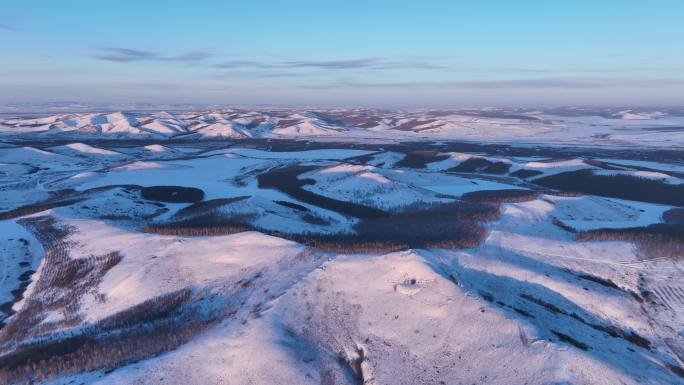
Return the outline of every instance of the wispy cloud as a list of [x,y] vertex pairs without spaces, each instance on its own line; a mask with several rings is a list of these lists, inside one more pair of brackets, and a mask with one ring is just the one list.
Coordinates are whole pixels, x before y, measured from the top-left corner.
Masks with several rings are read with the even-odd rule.
[[191,63],[201,61],[211,56],[210,53],[202,51],[193,51],[170,56],[154,52],[127,48],[113,47],[104,47],[106,48],[101,48],[99,53],[92,55],[94,59],[117,62],[153,61],[167,61]]
[[276,66],[272,65],[263,62],[248,60],[228,60],[230,61],[225,61],[218,64],[214,65],[214,67],[219,68],[231,69],[240,68],[276,68]]
[[281,63],[281,66],[293,68],[308,68],[331,69],[347,69],[370,68],[380,63],[383,60],[379,58],[362,58],[358,59],[337,60],[319,61],[312,60],[294,61],[288,61]]
[[653,70],[653,68],[510,68],[502,70],[523,73],[540,73],[538,74],[547,73],[584,73],[589,74],[593,73],[598,74],[636,72]]
[[433,82],[369,82],[341,81],[334,84],[322,85],[304,85],[303,88],[323,88],[338,87],[361,88],[393,88],[416,89],[420,88],[477,89],[590,89],[618,87],[649,87],[672,86],[684,84],[684,79],[669,78],[653,79],[577,78],[538,78],[536,79],[513,79],[491,80],[476,80]]
[[14,31],[18,29],[14,26],[2,23],[0,23],[0,29],[5,30]]
[[240,78],[244,79],[263,78],[300,78],[317,76],[315,73],[307,72],[279,71],[266,71],[247,69],[241,69],[238,67],[234,67],[235,70],[228,72],[223,72],[211,74],[206,77],[209,79],[220,80]]
[[356,70],[360,69],[381,70],[409,68],[420,69],[438,69],[446,67],[423,61],[409,60],[391,60],[379,57],[370,57],[366,58],[361,58],[330,60],[287,60],[276,62],[264,62],[249,60],[234,60],[226,61],[216,64],[215,67],[220,68],[247,68],[270,69],[276,68],[283,69],[295,69],[302,68],[326,70]]

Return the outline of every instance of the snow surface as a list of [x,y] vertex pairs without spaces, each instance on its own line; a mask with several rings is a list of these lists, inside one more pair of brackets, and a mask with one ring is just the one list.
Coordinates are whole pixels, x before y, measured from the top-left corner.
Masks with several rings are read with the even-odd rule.
[[670,148],[684,146],[684,116],[657,111],[644,111],[626,110],[612,112],[610,116],[605,116],[605,111],[588,112],[582,116],[568,116],[550,111],[517,111],[511,118],[510,112],[489,110],[441,111],[437,114],[429,110],[402,111],[342,109],[309,111],[294,109],[281,109],[257,112],[247,110],[217,109],[200,112],[128,112],[59,114],[43,118],[17,117],[0,118],[0,135],[28,135],[82,137],[153,138],[163,139],[181,137],[242,139],[247,138],[301,138],[311,140],[379,140],[393,142],[399,140],[452,140],[527,144],[574,145],[629,147],[637,148],[650,147]]
[[[303,202],[277,190],[259,188],[256,175],[278,166],[300,164],[320,166],[300,176],[317,182],[304,188],[321,195],[383,208],[395,208],[415,202],[449,202],[470,191],[531,187],[513,176],[445,173],[441,171],[475,155],[511,163],[513,168],[537,169],[547,174],[589,168],[598,173],[615,173],[586,164],[583,157],[561,160],[451,153],[446,161],[431,163],[426,169],[393,168],[403,153],[336,148],[295,152],[278,152],[240,147],[183,149],[160,140],[160,144],[112,149],[102,146],[63,146],[59,153],[28,147],[0,148],[0,205],[3,211],[48,199],[56,194],[90,191],[77,202],[30,215],[49,215],[67,229],[68,258],[77,259],[119,251],[123,257],[80,300],[77,311],[84,317],[70,332],[167,293],[187,288],[206,306],[221,310],[217,320],[174,350],[116,368],[55,378],[42,383],[129,384],[165,383],[344,384],[360,383],[352,372],[359,369],[365,384],[567,384],[674,384],[682,381],[666,365],[678,365],[684,338],[684,300],[677,295],[684,286],[681,258],[647,258],[634,243],[618,241],[578,241],[553,220],[580,230],[645,226],[662,222],[662,214],[673,207],[593,196],[564,197],[544,193],[532,201],[502,204],[500,220],[483,224],[489,231],[482,245],[465,250],[425,249],[382,254],[345,255],[311,248],[283,238],[290,232],[350,233],[358,220]],[[280,233],[281,238],[252,231],[223,236],[187,237],[142,233],[139,226],[179,219],[187,203],[168,204],[143,200],[136,189],[113,188],[92,192],[91,188],[118,185],[173,185],[202,188],[206,199],[248,197],[221,205],[216,212],[246,215],[255,227]],[[37,279],[46,267],[41,245],[17,218],[0,221],[0,301],[8,301],[25,267],[37,271],[31,278]],[[154,124],[135,114],[90,114],[46,118],[40,123],[72,130],[91,125],[98,134],[140,126],[140,135],[149,136]],[[229,119],[231,112],[158,115],[172,131],[187,132],[186,120],[207,124],[228,124],[244,131],[256,119],[261,134],[278,121],[253,113]],[[495,121],[503,133],[515,126],[523,135],[529,122],[462,115],[416,126],[427,129],[424,135],[442,135],[440,129],[458,133],[463,123],[474,133]],[[679,165],[607,158],[611,163],[640,165],[662,171],[619,170],[623,173],[677,182],[665,172],[681,171]],[[332,127],[331,119],[301,114],[306,124]],[[652,343],[648,350],[619,335],[633,332]],[[60,311],[45,311],[43,324],[57,324],[63,315]],[[387,128],[412,122],[413,116],[402,116],[399,123],[388,117],[381,124]],[[339,135],[357,135],[360,131],[346,124]],[[354,164],[358,155],[373,158],[365,165]],[[638,301],[645,291],[653,293],[653,300]],[[308,214],[324,220],[312,224],[303,217]],[[558,124],[570,130],[573,117]],[[609,124],[636,124],[623,118]],[[610,119],[582,117],[595,122]],[[33,296],[31,284],[24,295]],[[653,115],[659,122],[670,118]]]

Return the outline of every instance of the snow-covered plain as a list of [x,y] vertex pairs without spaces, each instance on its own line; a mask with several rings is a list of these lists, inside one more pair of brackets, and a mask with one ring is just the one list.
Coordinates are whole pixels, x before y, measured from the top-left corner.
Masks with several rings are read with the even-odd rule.
[[[8,383],[83,384],[672,384],[684,382],[684,259],[678,254],[651,256],[649,250],[630,240],[580,240],[577,232],[632,229],[677,222],[677,199],[664,203],[554,191],[536,183],[534,179],[587,170],[597,176],[624,175],[675,189],[682,185],[683,160],[660,154],[681,144],[678,131],[644,143],[661,149],[623,150],[643,140],[638,128],[679,124],[679,116],[618,110],[613,117],[570,117],[527,112],[529,119],[423,112],[380,113],[364,110],[329,113],[281,111],[277,113],[226,111],[177,113],[82,113],[32,119],[6,119],[0,123],[7,142],[0,150],[0,302],[4,325],[0,330],[0,378]],[[485,202],[498,208],[500,217],[480,222],[487,230],[479,244],[462,249],[410,248],[392,252],[349,253],[327,249],[305,240],[354,235],[366,218],[345,206],[364,207],[376,215],[392,215],[411,205],[462,204],[484,190],[490,198],[510,191],[528,193],[520,199]],[[537,135],[533,141],[554,143],[552,147],[530,148],[528,143],[512,149],[503,147],[451,148],[434,141],[426,144],[372,144],[363,138],[506,140],[519,135]],[[167,224],[213,220],[234,218],[235,234],[172,232]],[[132,336],[159,349],[121,361],[127,350],[111,341]],[[67,342],[86,336],[96,348],[85,363],[72,358]],[[263,183],[263,174],[304,169],[282,186]],[[150,191],[159,186],[201,189],[202,197],[181,199],[185,190],[176,189],[164,199]],[[559,151],[555,144],[570,143],[623,149],[618,152],[586,150]],[[499,171],[468,171],[458,166],[474,161],[507,165]],[[584,134],[610,132],[613,128],[629,138],[618,140]],[[416,151],[428,160],[418,165],[403,161]],[[279,142],[253,139],[294,137],[308,140]],[[311,137],[326,136],[333,140],[323,147]],[[26,349],[37,345],[48,357]],[[168,299],[182,293],[180,305]],[[352,116],[358,127],[343,120]],[[154,329],[171,330],[157,336]]]

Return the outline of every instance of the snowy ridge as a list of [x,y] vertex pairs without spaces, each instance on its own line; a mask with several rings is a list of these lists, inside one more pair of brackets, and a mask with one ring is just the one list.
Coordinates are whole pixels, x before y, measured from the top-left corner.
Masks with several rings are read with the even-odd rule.
[[386,140],[432,140],[436,139],[531,143],[568,143],[603,146],[684,146],[684,114],[676,112],[629,110],[604,111],[594,110],[580,113],[576,110],[461,110],[445,111],[441,110],[399,111],[357,109],[342,109],[303,111],[295,110],[254,111],[231,109],[178,112],[129,112],[61,114],[39,118],[19,117],[0,118],[0,135],[20,136],[29,134],[50,137],[91,138],[95,137],[144,139],[189,138],[227,138],[234,139],[257,138],[342,138],[353,140],[381,139]]

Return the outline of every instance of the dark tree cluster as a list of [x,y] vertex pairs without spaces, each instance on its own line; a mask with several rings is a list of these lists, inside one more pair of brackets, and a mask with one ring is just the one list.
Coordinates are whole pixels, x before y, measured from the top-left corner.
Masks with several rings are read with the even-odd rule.
[[407,153],[403,159],[396,163],[396,167],[405,167],[412,168],[421,169],[425,168],[427,164],[444,160],[448,159],[449,155],[444,154],[440,154],[434,151],[415,151]]
[[457,172],[476,173],[478,172],[492,174],[504,174],[508,172],[511,166],[511,164],[499,161],[492,161],[479,157],[471,157],[458,165],[447,170],[448,171]]
[[169,186],[153,186],[142,188],[141,193],[142,198],[149,200],[173,203],[191,203],[201,201],[204,197],[204,192],[200,189],[191,187]]
[[142,231],[181,236],[201,236],[224,235],[253,230],[299,242],[310,246],[341,253],[377,253],[390,252],[410,248],[425,248],[432,247],[457,248],[477,246],[484,238],[486,231],[481,222],[497,219],[500,213],[497,205],[469,202],[457,202],[444,204],[420,205],[412,205],[380,217],[362,219],[353,227],[354,233],[350,234],[284,233],[256,227],[250,223],[251,217],[213,214],[209,216],[197,217],[187,220],[162,224],[149,225],[141,229]]
[[616,240],[633,242],[643,254],[649,258],[665,258],[680,259],[684,258],[684,225],[680,224],[668,224],[660,223],[642,227],[637,227],[618,229],[601,229],[579,232],[576,237],[580,241],[594,240],[607,241]]
[[502,203],[509,202],[511,203],[530,201],[535,199],[541,194],[537,191],[518,189],[506,189],[502,190],[484,190],[465,193],[460,198],[466,201],[477,202]]
[[565,172],[532,180],[535,184],[562,191],[577,192],[595,195],[638,201],[679,206],[684,206],[684,184],[677,185],[660,182],[655,180],[626,175],[596,175],[589,169]]

